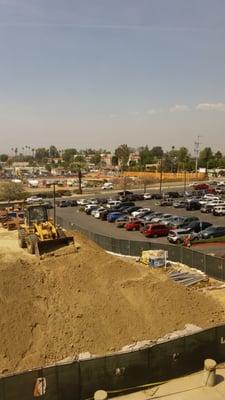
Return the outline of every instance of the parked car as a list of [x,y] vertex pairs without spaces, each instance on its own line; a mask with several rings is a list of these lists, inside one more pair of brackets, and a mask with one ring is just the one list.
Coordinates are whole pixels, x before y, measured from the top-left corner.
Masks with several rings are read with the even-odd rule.
[[191,232],[193,232],[197,233],[211,226],[212,226],[212,224],[208,222],[202,221],[193,221],[188,225],[187,229]]
[[94,208],[91,212],[91,215],[96,218],[100,218],[100,216],[101,212],[105,210],[105,207],[101,206],[101,207]]
[[178,192],[173,191],[169,191],[169,192],[164,193],[164,197],[172,198],[175,199],[173,198],[177,198],[181,197],[180,193]]
[[107,216],[107,221],[111,223],[116,221],[122,214],[121,212],[116,211],[114,212],[110,212]]
[[149,224],[143,232],[146,237],[155,237],[155,238],[159,236],[167,236],[169,232],[169,227],[164,224]]
[[151,196],[152,199],[161,200],[163,197],[163,195],[159,193],[153,193]]
[[206,239],[220,237],[225,236],[225,227],[221,226],[211,226],[207,228],[199,233],[199,238]]
[[168,234],[167,239],[170,243],[177,244],[183,243],[185,238],[189,234],[189,230],[185,229],[176,229],[174,230],[170,230]]
[[77,206],[77,202],[74,198],[73,200],[69,200],[69,204],[72,208],[73,207]]
[[128,196],[129,200],[136,201],[143,201],[144,199],[144,194],[135,193],[133,194]]
[[148,193],[144,193],[144,197],[143,195],[145,201],[146,200],[152,199],[152,194]]
[[86,199],[79,199],[77,200],[77,204],[81,206],[86,206],[88,203],[89,205],[89,203],[88,199],[84,198]]
[[131,213],[137,211],[141,209],[141,206],[131,206],[133,207],[129,207],[124,210],[124,212],[128,214],[133,214]]
[[163,199],[161,200],[159,205],[163,207],[168,206],[172,206],[173,204],[173,199],[167,198],[168,199]]
[[185,208],[187,203],[186,200],[179,200],[177,201],[176,201],[173,203],[173,207],[176,208]]
[[65,200],[61,200],[56,203],[58,207],[63,208],[70,206],[69,205],[69,201]]
[[85,208],[84,210],[87,215],[90,215],[92,211],[97,209],[98,207],[99,209],[99,206],[95,204],[88,204]]
[[116,219],[115,223],[118,228],[123,228],[125,225],[129,220],[129,217],[126,213],[125,215],[121,215],[120,217]]
[[111,209],[117,206],[120,206],[121,205],[121,201],[117,200],[112,200],[108,201],[108,202],[106,206],[107,208],[111,208]]
[[164,214],[160,212],[154,212],[150,214],[149,214],[146,216],[142,218],[138,218],[142,220],[143,221],[144,219],[144,222],[151,222],[154,218],[158,218],[162,216]]
[[212,212],[214,207],[212,205],[206,204],[202,206],[200,210],[201,213],[210,213]]
[[127,231],[136,231],[140,229],[141,222],[138,220],[134,220],[136,219],[132,220],[131,220],[126,223],[125,226],[124,226]]
[[225,208],[224,204],[222,207],[221,205],[219,206],[214,207],[213,211],[213,215],[216,216],[221,216],[225,215]]
[[187,211],[200,210],[201,206],[202,205],[198,202],[200,201],[194,200],[189,200],[191,201],[187,201],[186,205],[186,209]]
[[209,185],[204,183],[199,183],[201,184],[194,184],[193,187],[195,190],[205,190],[209,189]]
[[124,209],[126,208],[135,206],[135,203],[131,201],[123,201],[125,202],[120,202],[120,203],[117,207],[120,209]]
[[183,222],[181,227],[184,228],[184,227],[188,227],[190,224],[191,223],[194,221],[199,221],[199,218],[194,216],[189,216],[191,217],[187,216],[189,217],[183,217]]
[[134,211],[131,213],[133,217],[145,216],[144,215],[151,212],[151,209],[149,208],[141,208],[138,210]]
[[156,216],[153,218],[151,220],[152,223],[163,223],[167,220],[169,220],[172,216],[172,214],[161,214],[163,215]]

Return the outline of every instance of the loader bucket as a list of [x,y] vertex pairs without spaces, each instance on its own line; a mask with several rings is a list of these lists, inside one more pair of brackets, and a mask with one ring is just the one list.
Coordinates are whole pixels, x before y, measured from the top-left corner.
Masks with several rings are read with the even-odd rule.
[[40,256],[45,253],[49,253],[59,249],[65,246],[74,245],[74,237],[72,236],[67,236],[69,237],[64,237],[56,239],[50,240],[39,241],[36,243],[35,250],[35,254],[38,256]]

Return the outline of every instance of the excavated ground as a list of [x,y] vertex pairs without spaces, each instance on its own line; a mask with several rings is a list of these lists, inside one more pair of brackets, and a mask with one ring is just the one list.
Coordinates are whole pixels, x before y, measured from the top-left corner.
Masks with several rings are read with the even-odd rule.
[[185,324],[191,323],[201,327],[205,327],[225,321],[225,310],[223,304],[210,296],[193,289],[184,288],[169,280],[164,270],[152,270],[137,263],[123,260],[107,254],[95,244],[80,235],[76,235],[81,246],[78,253],[64,254],[67,248],[55,252],[55,256],[45,256],[42,260],[30,255],[17,246],[17,233],[0,230],[0,239],[0,373],[9,373],[48,364],[69,357],[73,357],[82,352],[87,351],[93,354],[102,354],[116,350],[127,344],[141,340],[156,339],[175,330],[184,328]]

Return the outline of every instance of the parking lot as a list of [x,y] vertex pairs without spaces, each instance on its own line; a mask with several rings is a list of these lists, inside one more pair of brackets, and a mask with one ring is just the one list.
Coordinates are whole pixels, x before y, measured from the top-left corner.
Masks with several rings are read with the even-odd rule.
[[[142,234],[138,231],[127,231],[123,228],[118,228],[115,223],[111,223],[97,219],[90,215],[86,215],[86,213],[79,211],[79,207],[57,208],[57,215],[71,222],[84,228],[84,229],[120,239],[130,239],[148,241],[150,240],[155,242],[162,243],[168,243],[167,237],[150,238],[152,239],[147,238]],[[142,207],[148,207],[155,211],[171,214],[179,216],[193,216],[197,217],[202,221],[209,222],[214,225],[225,226],[225,217],[215,216],[210,213],[208,214],[202,213],[199,211],[188,211],[183,208],[174,208],[173,206],[169,206],[163,207],[159,205],[159,201],[155,200],[145,200],[143,201],[136,201],[135,204]],[[221,246],[216,245],[213,249],[214,252],[221,252]],[[206,245],[198,247],[199,249],[205,252],[209,252]]]

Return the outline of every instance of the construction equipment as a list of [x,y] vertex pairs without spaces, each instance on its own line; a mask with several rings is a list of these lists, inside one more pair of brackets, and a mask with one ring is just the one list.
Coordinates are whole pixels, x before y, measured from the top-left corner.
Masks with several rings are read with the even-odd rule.
[[22,248],[27,248],[28,252],[31,254],[41,255],[43,252],[47,253],[64,245],[74,244],[74,240],[73,236],[67,236],[61,227],[56,226],[52,220],[48,218],[48,214],[46,205],[42,204],[33,204],[31,205],[27,205],[24,211],[24,224],[21,224],[18,230],[18,236],[19,246]]

